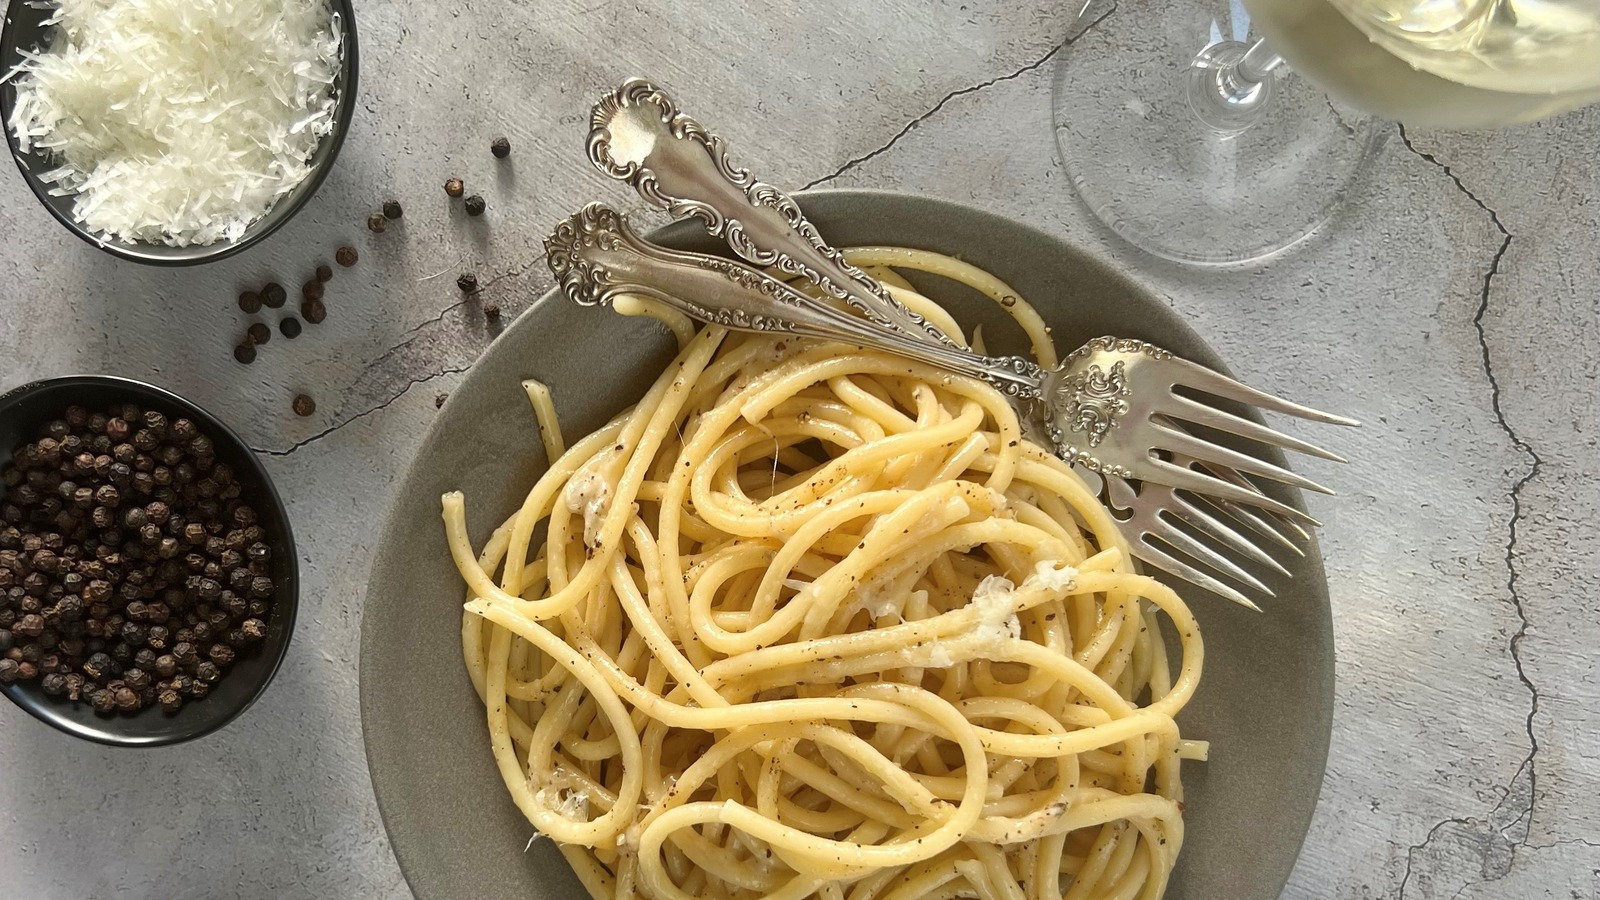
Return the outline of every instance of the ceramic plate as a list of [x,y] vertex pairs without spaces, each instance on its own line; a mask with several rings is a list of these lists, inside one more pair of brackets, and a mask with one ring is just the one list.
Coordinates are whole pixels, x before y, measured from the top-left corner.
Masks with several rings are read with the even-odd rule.
[[[675,345],[655,323],[576,306],[553,293],[540,299],[502,334],[448,401],[425,439],[386,522],[366,595],[361,648],[361,706],[368,759],[377,799],[401,867],[420,900],[480,900],[494,896],[562,900],[586,895],[548,840],[526,848],[533,829],[513,805],[492,762],[484,716],[459,655],[462,587],[444,544],[438,498],[448,490],[464,490],[474,546],[512,511],[546,465],[520,381],[533,376],[551,385],[568,441],[592,431],[638,398],[674,355]],[[1321,559],[1313,545],[1288,580],[1270,582],[1280,596],[1258,615],[1191,588],[1181,588],[1205,628],[1206,658],[1202,688],[1179,720],[1186,736],[1211,741],[1211,762],[1185,764],[1186,842],[1168,900],[1274,900],[1288,878],[1314,810],[1328,748],[1334,675],[1331,621]],[[890,244],[930,249],[961,257],[998,274],[1041,308],[1063,353],[1102,333],[1148,340],[1202,364],[1223,368],[1215,353],[1159,299],[1097,258],[1052,236],[1009,220],[942,201],[885,193],[819,192],[801,198],[808,216],[835,245]],[[991,350],[1023,351],[1020,333],[995,306],[937,281],[926,286],[969,326],[982,322]],[[679,223],[657,237],[694,250],[721,250],[695,224]]]

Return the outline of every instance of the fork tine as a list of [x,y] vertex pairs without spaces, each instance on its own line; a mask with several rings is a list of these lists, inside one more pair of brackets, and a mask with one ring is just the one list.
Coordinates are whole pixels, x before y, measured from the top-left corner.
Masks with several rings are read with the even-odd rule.
[[1259,442],[1342,463],[1347,461],[1344,457],[1303,440],[1288,435],[1249,419],[1221,410],[1188,397],[1174,394],[1175,408],[1162,410],[1163,414],[1172,418],[1222,431]]
[[[1230,501],[1222,501],[1211,498],[1203,498],[1207,502],[1258,534],[1303,558],[1305,552],[1300,543],[1309,539],[1305,531],[1294,523],[1274,514],[1256,510]],[[1298,543],[1293,535],[1299,535]]]
[[1232,560],[1203,543],[1193,536],[1179,529],[1158,514],[1146,523],[1146,533],[1163,541],[1174,548],[1248,586],[1253,589],[1270,596],[1272,593],[1268,587]]
[[[1300,556],[1305,556],[1301,544],[1308,541],[1310,537],[1306,531],[1293,521],[1271,513],[1259,512],[1249,507],[1230,501],[1195,495],[1261,534]],[[1240,473],[1224,467],[1212,468],[1206,467],[1207,473],[1231,482],[1244,488],[1260,493],[1259,488]],[[1182,457],[1175,457],[1174,462],[1180,465],[1192,465],[1195,461]]]
[[1191,376],[1181,381],[1174,379],[1174,385],[1200,390],[1213,395],[1281,413],[1319,422],[1356,427],[1360,424],[1357,420],[1321,411],[1286,400],[1251,387],[1196,363],[1173,357],[1164,362],[1178,364]]
[[1205,533],[1231,549],[1264,565],[1269,566],[1284,575],[1290,575],[1289,571],[1275,559],[1247,537],[1212,515],[1196,503],[1174,492],[1172,496],[1172,502],[1166,505],[1167,511],[1175,519]]
[[1255,611],[1260,612],[1260,607],[1239,591],[1198,569],[1171,556],[1144,539],[1130,544],[1130,552],[1141,561]]
[[1201,463],[1229,467],[1241,472],[1257,475],[1304,489],[1332,495],[1334,491],[1294,472],[1248,454],[1216,444],[1152,419],[1152,424],[1159,426],[1170,435],[1164,449],[1190,457]]
[[1262,508],[1293,521],[1303,522],[1317,528],[1321,524],[1317,519],[1287,504],[1266,495],[1257,490],[1241,487],[1210,474],[1174,464],[1168,461],[1152,458],[1149,465],[1161,472],[1161,481],[1171,487],[1203,495],[1210,499],[1226,500]]

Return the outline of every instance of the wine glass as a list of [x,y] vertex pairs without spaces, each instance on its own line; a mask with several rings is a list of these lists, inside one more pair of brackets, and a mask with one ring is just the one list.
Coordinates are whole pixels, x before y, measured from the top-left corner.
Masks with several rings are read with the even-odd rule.
[[[1385,119],[1431,127],[1499,127],[1553,115],[1600,99],[1600,1],[1578,0],[1120,0],[1112,20],[1123,28],[1114,43],[1093,24],[1061,55],[1054,96],[1055,128],[1064,167],[1081,198],[1102,221],[1133,245],[1167,259],[1199,265],[1247,264],[1268,260],[1316,233],[1336,212],[1390,132]],[[1111,3],[1089,0],[1079,18],[1093,23],[1109,13]],[[1286,77],[1290,65],[1306,78]]]

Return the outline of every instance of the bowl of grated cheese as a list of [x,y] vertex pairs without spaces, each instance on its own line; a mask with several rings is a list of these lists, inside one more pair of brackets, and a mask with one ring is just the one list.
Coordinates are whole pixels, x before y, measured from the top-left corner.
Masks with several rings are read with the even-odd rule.
[[44,207],[75,235],[117,257],[151,265],[189,265],[229,257],[271,235],[307,203],[330,171],[348,129],[356,98],[358,52],[352,0],[11,0],[0,33],[0,127],[24,180]]

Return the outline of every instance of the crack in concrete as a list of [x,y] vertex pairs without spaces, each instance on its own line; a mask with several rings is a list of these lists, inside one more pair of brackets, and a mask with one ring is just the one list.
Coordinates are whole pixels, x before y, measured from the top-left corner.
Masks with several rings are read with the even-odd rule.
[[424,329],[440,322],[445,316],[469,302],[470,297],[458,301],[446,307],[433,317],[423,322],[404,333],[401,340],[396,344],[388,348],[366,365],[358,376],[358,380],[387,359],[395,353],[403,349],[420,338]]
[[422,322],[403,333],[400,341],[385,350],[364,366],[357,379],[366,375],[393,355],[421,338],[424,330],[441,322],[447,315],[481,296],[482,292],[497,283],[507,279],[521,277],[541,261],[542,257],[526,263],[516,270],[501,273],[491,277],[479,285],[478,291],[455,302],[446,307],[433,317]]
[[[1502,238],[1485,274],[1472,324],[1477,332],[1483,371],[1490,387],[1491,407],[1499,426],[1517,450],[1529,459],[1528,470],[1515,482],[1510,493],[1512,505],[1504,558],[1507,574],[1506,589],[1520,625],[1509,641],[1509,651],[1519,679],[1530,695],[1530,707],[1525,723],[1530,750],[1485,824],[1493,828],[1493,820],[1517,792],[1516,787],[1526,772],[1528,787],[1526,806],[1506,825],[1497,829],[1499,837],[1506,841],[1510,852],[1504,872],[1476,884],[1488,883],[1506,875],[1514,864],[1517,849],[1526,842],[1537,797],[1537,755],[1540,748],[1534,725],[1540,702],[1539,690],[1528,675],[1520,651],[1530,623],[1519,590],[1520,572],[1515,559],[1523,515],[1522,492],[1540,473],[1543,459],[1507,420],[1502,403],[1502,390],[1495,372],[1484,321],[1488,313],[1492,284],[1514,239],[1496,211],[1466,186],[1453,168],[1413,144],[1404,125],[1399,126],[1400,139],[1409,151],[1442,171],[1466,197],[1486,213]],[[1446,819],[1432,827],[1423,841],[1409,848],[1399,896],[1403,900],[1411,877],[1415,856],[1427,848],[1442,827],[1451,823],[1473,827],[1474,820]],[[1520,824],[1522,828],[1521,836],[1506,834]]]
[[387,408],[415,387],[430,382],[446,375],[463,373],[470,369],[470,365],[445,369],[422,377],[409,380],[405,387],[384,401],[331,426],[282,450],[252,447],[249,449],[258,454],[280,458],[286,457],[328,436],[354,422]]
[[860,156],[850,159],[833,172],[813,180],[803,186],[800,190],[809,190],[834,180],[851,170],[887,152],[917,127],[940,112],[949,102],[957,98],[977,93],[1002,82],[1013,80],[1038,69],[1050,61],[1061,51],[1075,42],[1110,16],[1117,8],[1113,4],[1098,16],[1084,24],[1042,56],[1011,72],[948,93],[930,108],[912,119],[883,145]]
[[1398,896],[1398,900],[1404,900],[1407,888],[1410,882],[1415,855],[1431,843],[1439,831],[1448,825],[1471,825],[1470,820],[1461,818],[1449,818],[1436,823],[1429,831],[1422,841],[1408,848],[1406,856],[1406,864],[1402,879]]

